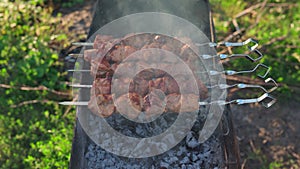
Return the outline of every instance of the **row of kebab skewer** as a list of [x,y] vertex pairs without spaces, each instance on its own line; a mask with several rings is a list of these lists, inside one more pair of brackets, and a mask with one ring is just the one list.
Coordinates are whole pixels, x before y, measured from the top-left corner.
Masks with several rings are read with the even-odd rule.
[[[137,73],[137,66],[153,64],[159,64],[166,69],[180,69],[176,59],[164,58],[158,55],[154,57],[152,52],[146,49],[157,48],[169,51],[181,56],[186,56],[186,61],[192,63],[197,57],[187,44],[185,45],[168,37],[164,37],[154,34],[141,34],[139,35],[125,37],[124,39],[115,39],[110,36],[97,35],[93,44],[93,49],[85,50],[82,56],[85,60],[91,64],[91,68],[90,72],[94,79],[91,89],[95,93],[91,93],[91,98],[88,104],[89,109],[94,113],[102,117],[108,117],[117,110],[115,104],[123,105],[127,103],[128,96],[135,111],[127,115],[132,118],[137,117],[141,111],[147,114],[154,114],[160,112],[155,110],[164,109],[164,112],[192,112],[199,108],[198,99],[196,103],[194,100],[200,96],[201,100],[207,98],[208,90],[198,77],[196,79],[199,89],[199,93],[195,94],[193,90],[185,92],[185,94],[181,94],[179,87],[175,79],[165,71],[158,69],[146,69],[140,72],[132,79],[125,75]],[[116,78],[114,82],[118,86],[125,86],[126,83],[130,83],[128,93],[111,93],[112,81],[115,72],[118,66],[122,66],[124,74]],[[124,62],[124,60],[134,52],[145,49],[141,57],[143,61],[134,61]],[[177,74],[176,76],[184,81],[187,76],[184,74]],[[191,104],[184,107],[181,106],[182,99]],[[117,98],[114,105],[113,97]],[[188,89],[191,87],[187,86],[184,88]],[[189,83],[184,84],[189,86]]]
[[[134,108],[127,116],[131,118],[135,118],[139,116],[141,112],[149,115],[157,113],[161,108],[165,112],[192,112],[198,110],[200,104],[206,105],[210,102],[200,102],[208,98],[209,92],[208,87],[202,82],[204,76],[194,76],[197,84],[199,93],[196,93],[189,83],[184,83],[185,87],[192,90],[184,93],[180,93],[180,89],[173,75],[168,74],[167,72],[159,69],[146,69],[140,72],[136,71],[138,66],[156,63],[162,65],[166,69],[181,69],[179,63],[169,57],[155,56],[146,49],[156,48],[171,52],[181,57],[193,72],[198,72],[199,57],[192,49],[197,49],[197,44],[193,44],[191,40],[187,38],[182,40],[189,43],[183,43],[170,37],[162,35],[144,33],[146,34],[128,35],[121,39],[116,39],[111,36],[101,35],[97,35],[93,43],[76,43],[73,45],[81,45],[91,49],[84,50],[83,54],[77,54],[72,56],[84,58],[83,59],[90,63],[90,73],[94,79],[92,85],[73,85],[73,87],[87,87],[91,89],[91,96],[87,105],[90,110],[95,114],[102,117],[107,117],[118,111],[115,104],[123,105],[128,104],[127,97],[130,101],[130,105]],[[271,106],[276,100],[268,94],[278,88],[276,83],[273,79],[269,78],[265,82],[274,82],[274,87],[268,91],[263,86],[255,85],[240,84],[232,85],[221,84],[216,86],[224,89],[232,87],[244,88],[248,87],[253,88],[262,88],[266,93],[260,97],[255,99],[239,99],[227,102],[223,100],[220,104],[236,103],[239,104],[259,102],[267,98],[271,98],[272,102],[269,102],[267,107]],[[254,51],[259,57],[255,59],[249,55],[220,55],[221,60],[232,57],[244,57],[254,62],[258,61],[263,55],[256,49],[257,43],[248,49]],[[128,62],[124,62],[128,56],[136,52],[145,49],[141,56],[143,61],[139,61],[132,60]],[[112,83],[121,87],[129,83],[129,88],[128,93],[120,92],[116,92],[112,93]],[[211,47],[224,46],[241,46],[253,41],[249,40],[243,43],[224,43],[220,44],[212,43],[207,44]],[[258,64],[253,70],[237,72],[231,71],[217,72],[229,75],[252,72],[261,67],[267,67],[262,64]],[[125,76],[115,77],[115,72],[120,65]],[[174,76],[184,82],[187,75],[178,73]],[[126,74],[138,73],[133,79],[126,76]],[[203,59],[210,59],[217,56],[203,55]],[[181,104],[184,99],[189,105]],[[68,104],[71,102],[64,102],[61,104]],[[85,103],[74,105],[86,105],[86,101]],[[216,72],[209,73],[216,74]]]

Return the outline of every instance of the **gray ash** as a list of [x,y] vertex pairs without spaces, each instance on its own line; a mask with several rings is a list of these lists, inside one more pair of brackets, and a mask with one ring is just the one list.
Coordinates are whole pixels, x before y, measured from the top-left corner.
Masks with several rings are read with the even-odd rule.
[[[178,144],[167,152],[157,156],[146,158],[131,158],[121,157],[106,151],[91,141],[86,150],[85,157],[87,164],[87,168],[92,169],[114,169],[118,168],[147,169],[178,169],[187,169],[210,168],[215,169],[222,168],[223,160],[221,144],[219,139],[219,135],[215,133],[205,142],[201,144],[198,141],[199,134],[198,136],[199,129],[201,129],[205,121],[204,115],[200,114],[191,131],[188,132],[186,137]],[[156,135],[162,132],[172,124],[177,117],[172,115],[165,113],[154,121],[153,122],[144,124],[140,123],[131,124],[127,119],[121,117],[121,115],[116,114],[106,119],[111,126],[122,126],[114,128],[123,134],[133,137],[147,137]]]

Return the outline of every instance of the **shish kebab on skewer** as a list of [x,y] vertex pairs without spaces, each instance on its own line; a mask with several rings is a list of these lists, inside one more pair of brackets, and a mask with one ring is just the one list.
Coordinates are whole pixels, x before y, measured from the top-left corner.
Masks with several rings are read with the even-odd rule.
[[[89,109],[94,113],[104,117],[110,116],[116,109],[113,102],[111,91],[112,76],[119,64],[131,54],[139,50],[153,48],[158,48],[172,52],[183,57],[192,70],[193,72],[193,62],[196,60],[197,56],[189,47],[193,44],[190,39],[184,39],[190,43],[186,44],[183,44],[171,38],[155,34],[142,34],[133,36],[129,35],[122,39],[115,39],[110,36],[97,35],[95,39],[94,43],[74,43],[74,45],[87,46],[93,46],[93,49],[84,50],[84,54],[72,55],[76,57],[82,57],[91,64],[91,70],[78,70],[82,72],[90,72],[95,77],[93,85],[73,85],[73,87],[90,88],[95,90],[95,96],[92,95],[89,102],[83,102],[71,103],[75,105],[88,105]],[[131,116],[137,117],[140,111],[145,111],[149,110],[149,107],[155,105],[161,108],[161,103],[165,101],[166,106],[165,111],[178,112],[188,112],[197,110],[197,104],[190,103],[192,106],[182,108],[180,107],[182,99],[186,99],[192,101],[196,96],[192,94],[185,94],[181,95],[177,84],[173,77],[172,77],[162,70],[153,70],[145,70],[139,74],[133,79],[122,77],[117,80],[118,85],[122,85],[131,80],[132,80],[129,89],[129,97],[133,105],[137,111],[132,113]],[[268,107],[275,103],[275,99],[267,93],[256,99],[239,99],[227,102],[225,101],[214,101],[220,104],[228,104],[232,103],[241,104],[260,102],[267,98],[272,100],[265,106]],[[200,101],[208,97],[208,90],[199,78],[196,79],[199,89]],[[262,58],[262,54],[255,49],[256,46],[252,47],[255,53],[259,54],[259,58],[254,59],[247,55],[244,55],[246,58],[254,62]],[[171,60],[165,60],[161,58],[162,63],[167,68],[175,67]],[[130,72],[135,72],[136,63],[133,62],[126,65],[128,69],[124,70]],[[117,103],[121,103],[126,100],[127,94],[122,93],[118,95]],[[166,98],[154,94],[152,89],[159,89],[166,94]],[[152,56],[146,53],[144,53],[141,57],[151,62]],[[199,105],[206,105],[212,103],[204,102],[199,102]],[[253,71],[260,66],[267,67],[261,64],[260,63]],[[204,59],[208,59],[206,55],[202,55]],[[61,104],[70,104],[70,102],[64,102]],[[96,105],[102,112],[98,112]],[[276,81],[274,85],[276,89],[277,87]],[[259,88],[263,88],[260,86],[253,86]],[[233,42],[229,44],[235,45]],[[236,55],[239,57],[243,55]],[[246,87],[244,84],[242,88]],[[265,75],[268,74],[268,70]]]
[[[169,37],[155,34],[140,34],[132,36],[130,34],[123,39],[115,39],[111,36],[99,35],[95,37],[94,43],[74,44],[76,45],[93,46],[93,49],[85,49],[83,55],[76,55],[82,57],[91,64],[91,70],[83,70],[90,73],[94,78],[93,84],[84,86],[95,91],[87,105],[92,112],[103,117],[107,117],[116,112],[116,108],[113,102],[113,96],[118,99],[115,100],[119,105],[127,99],[124,98],[129,96],[131,104],[137,111],[129,115],[134,118],[138,116],[140,112],[155,113],[155,108],[150,111],[150,107],[162,108],[162,103],[165,104],[164,112],[191,112],[199,109],[198,99],[195,103],[195,98],[204,99],[208,97],[208,90],[199,78],[195,78],[197,84],[199,89],[199,94],[195,96],[195,92],[190,88],[187,82],[185,88],[192,90],[181,95],[179,87],[174,78],[163,70],[155,69],[148,69],[138,73],[133,79],[128,78],[125,76],[117,77],[113,83],[122,86],[126,83],[130,82],[129,90],[129,94],[125,93],[111,93],[112,77],[117,68],[121,64],[127,64],[122,66],[128,69],[123,72],[129,72],[136,73],[136,66],[147,63],[128,62],[122,63],[123,60],[133,53],[139,50],[154,48],[158,48],[169,51],[183,57],[188,64],[193,62],[198,56],[190,49],[188,44],[184,44]],[[169,60],[165,58],[159,58],[160,63],[166,69],[173,69],[179,66],[173,59]],[[145,61],[151,63],[155,62],[151,53],[144,52],[142,56]],[[185,107],[181,105],[182,99],[191,104]],[[178,74],[178,78],[185,80],[186,74]],[[154,89],[158,89],[165,94],[163,95],[159,92]],[[193,69],[193,65],[189,66]],[[68,104],[66,102],[61,104]]]

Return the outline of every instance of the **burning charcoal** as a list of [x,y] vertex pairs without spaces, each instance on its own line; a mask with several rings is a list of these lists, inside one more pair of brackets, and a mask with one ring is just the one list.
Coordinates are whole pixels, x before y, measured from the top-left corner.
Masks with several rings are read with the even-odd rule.
[[191,148],[192,149],[193,149],[200,145],[200,144],[197,139],[193,136],[192,132],[191,131],[189,132],[188,133],[186,137],[186,143],[187,147]]
[[171,154],[171,150],[168,154],[168,157],[163,159],[165,162],[171,165],[174,164],[180,160],[175,156],[176,154],[173,150]]
[[179,147],[179,150],[178,150],[176,155],[179,156],[181,156],[187,151],[185,147]]
[[197,155],[193,154],[192,157],[192,161],[195,162],[199,159],[198,158]]
[[187,169],[193,169],[194,168],[193,165],[189,164],[188,166],[187,164]]
[[190,159],[188,157],[184,157],[181,161],[180,159],[180,164],[186,164],[190,163]]
[[[215,169],[222,168],[221,166],[223,163],[221,153],[220,142],[218,138],[213,135],[211,138],[202,144],[199,145],[199,149],[187,149],[186,139],[181,141],[178,145],[161,155],[156,156],[151,158],[131,159],[125,158],[121,158],[116,155],[111,154],[101,149],[102,148],[91,143],[94,146],[89,146],[86,153],[85,157],[87,161],[88,168],[94,168],[99,165],[101,166],[98,168],[133,168],[133,166],[136,168],[148,169],[149,168],[161,168],[168,164],[168,168],[176,169],[179,168],[185,168],[189,169],[200,168],[211,168]],[[146,127],[141,124],[137,124],[137,126],[127,127],[126,128],[128,121],[125,120],[121,121],[118,115],[116,118],[117,123],[110,124],[116,127],[118,126],[122,130],[129,130],[132,132],[125,132],[125,135],[132,137],[150,137],[164,131],[159,131],[153,132],[153,126],[146,124],[149,127]],[[194,131],[186,134],[194,138],[197,138],[193,136]],[[171,123],[165,125],[172,125],[173,121],[166,121],[162,123]],[[88,155],[89,151],[95,152],[94,156]],[[102,162],[106,159],[110,159],[113,165],[108,161]],[[211,154],[212,151],[219,153],[217,154]],[[146,135],[149,131],[152,135]],[[198,121],[197,123],[202,123],[204,122]],[[113,118],[109,118],[106,120],[110,120]],[[157,122],[161,124],[161,120]],[[152,146],[150,149],[152,150]]]
[[161,161],[160,164],[160,169],[168,169],[169,168],[169,164],[165,162]]

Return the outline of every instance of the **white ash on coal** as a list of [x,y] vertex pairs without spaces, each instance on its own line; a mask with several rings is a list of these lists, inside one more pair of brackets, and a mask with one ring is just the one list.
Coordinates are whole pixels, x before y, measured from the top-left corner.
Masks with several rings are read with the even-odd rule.
[[[158,168],[163,169],[184,169],[213,168],[215,169],[222,168],[223,160],[221,144],[219,139],[219,135],[217,134],[212,135],[207,141],[201,144],[198,141],[198,136],[199,129],[201,129],[205,120],[205,114],[200,114],[191,131],[188,132],[186,137],[176,146],[168,151],[160,155],[147,158],[127,158],[118,156],[108,152],[91,141],[86,149],[85,158],[86,159],[88,168],[94,169],[107,168],[136,168],[138,169],[143,168],[147,169],[151,168],[156,169]],[[153,122],[144,124],[131,122],[117,113],[106,119],[108,123],[121,133],[128,136],[140,138],[141,137],[150,137],[161,133],[171,125],[176,118],[176,114],[172,113],[165,113]],[[165,138],[169,140],[173,138]]]

